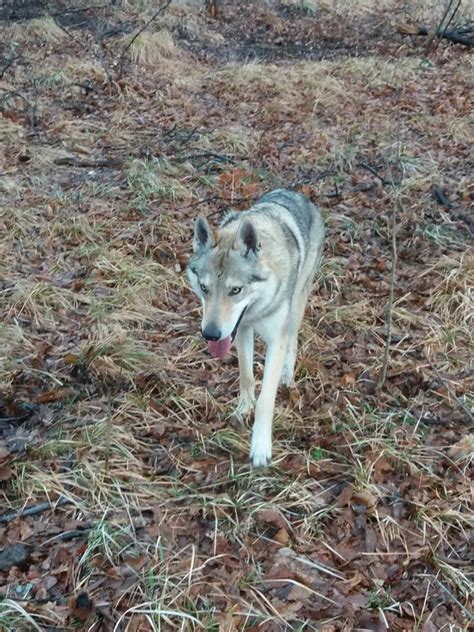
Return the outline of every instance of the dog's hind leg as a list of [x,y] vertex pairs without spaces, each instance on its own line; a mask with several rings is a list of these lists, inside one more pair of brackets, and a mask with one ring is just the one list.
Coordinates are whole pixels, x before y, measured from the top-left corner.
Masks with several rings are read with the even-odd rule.
[[300,295],[294,308],[294,313],[290,315],[290,320],[288,330],[288,348],[283,367],[281,379],[281,383],[289,387],[293,379],[297,352],[298,334],[304,315],[306,304],[308,299],[309,289],[305,286]]
[[261,394],[256,402],[255,421],[252,434],[250,457],[255,467],[268,465],[271,460],[272,452],[272,426],[276,395],[288,346],[287,331],[281,331],[270,340],[267,348]]
[[236,408],[235,413],[238,418],[246,415],[254,408],[255,402],[255,383],[253,369],[254,343],[254,332],[252,327],[248,327],[241,325],[237,332],[235,340],[238,354],[240,391],[239,402]]

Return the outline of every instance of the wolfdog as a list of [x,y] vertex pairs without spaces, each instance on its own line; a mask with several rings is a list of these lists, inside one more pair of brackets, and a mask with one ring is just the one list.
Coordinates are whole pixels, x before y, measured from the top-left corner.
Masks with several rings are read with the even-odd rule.
[[[252,435],[250,457],[254,467],[268,465],[272,455],[272,426],[276,394],[280,382],[290,386],[293,377],[297,348],[297,337],[314,277],[321,260],[325,231],[320,212],[304,195],[280,188],[266,194],[250,209],[242,212],[231,211],[226,214],[217,232],[213,231],[204,216],[199,215],[195,223],[193,247],[194,253],[189,262],[187,270],[191,286],[203,303],[202,334],[208,343],[208,349],[213,356],[222,360],[235,340],[239,361],[240,398],[236,411],[238,417],[247,414],[255,407],[255,420]],[[266,344],[265,364],[261,392],[255,405],[255,384],[253,370],[254,334],[260,336]]]

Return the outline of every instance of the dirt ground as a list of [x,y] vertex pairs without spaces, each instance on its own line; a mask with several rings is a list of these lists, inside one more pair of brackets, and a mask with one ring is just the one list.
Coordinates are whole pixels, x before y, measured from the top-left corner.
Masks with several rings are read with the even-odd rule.
[[[473,349],[472,156],[473,67],[471,50],[440,40],[427,49],[426,38],[398,34],[398,22],[438,25],[445,8],[434,0],[219,2],[216,10],[200,1],[32,2],[3,2],[0,18],[0,630],[203,630],[215,631],[391,630],[424,632],[468,630],[472,624],[473,562],[472,459]],[[219,362],[210,357],[201,338],[199,304],[187,286],[185,267],[190,253],[194,217],[201,211],[216,225],[226,209],[246,209],[259,195],[278,186],[297,188],[323,209],[328,231],[323,265],[302,325],[295,384],[278,394],[272,467],[253,471],[247,460],[252,419],[240,424],[231,416],[238,392],[236,355]],[[263,348],[257,344],[257,378],[262,378]],[[469,19],[464,2],[455,20]]]

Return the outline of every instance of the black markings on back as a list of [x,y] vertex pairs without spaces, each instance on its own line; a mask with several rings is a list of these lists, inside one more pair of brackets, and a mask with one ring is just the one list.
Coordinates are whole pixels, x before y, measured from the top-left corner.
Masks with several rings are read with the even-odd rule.
[[222,222],[221,221],[220,227],[222,228],[227,226],[238,219],[239,219],[240,214],[234,211],[230,211],[225,215]]
[[288,245],[289,252],[295,252],[297,256],[297,261],[296,270],[299,270],[301,255],[299,242],[296,236],[293,231],[289,226],[289,225],[283,222],[280,222],[279,225],[283,233]]
[[286,212],[290,214],[297,225],[302,238],[308,249],[313,219],[313,211],[312,204],[309,200],[299,193],[283,189],[279,189],[264,195],[258,203],[275,204],[283,208]]

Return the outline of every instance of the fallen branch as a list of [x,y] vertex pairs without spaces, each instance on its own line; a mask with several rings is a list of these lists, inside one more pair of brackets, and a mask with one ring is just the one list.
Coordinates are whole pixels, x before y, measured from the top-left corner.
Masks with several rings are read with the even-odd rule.
[[99,159],[95,160],[91,159],[81,159],[73,157],[66,157],[62,158],[58,158],[54,160],[54,164],[61,166],[71,166],[83,168],[110,168],[121,169],[125,163],[125,159]]
[[453,43],[470,47],[474,47],[474,25],[460,29],[455,28],[451,29],[438,28],[434,30],[424,26],[412,25],[404,23],[399,23],[396,27],[397,31],[402,34],[418,36],[428,36],[432,38],[437,37],[440,39],[445,39]]
[[50,509],[55,509],[56,507],[73,504],[73,501],[67,498],[61,496],[56,502],[52,503],[48,502],[48,501],[37,504],[19,511],[15,511],[0,515],[0,524],[4,523],[8,523],[16,519],[39,514]]

